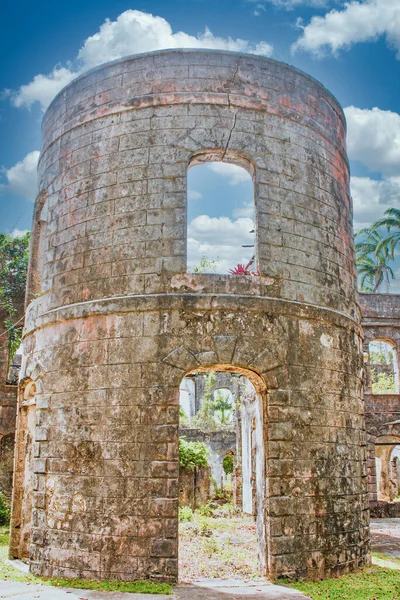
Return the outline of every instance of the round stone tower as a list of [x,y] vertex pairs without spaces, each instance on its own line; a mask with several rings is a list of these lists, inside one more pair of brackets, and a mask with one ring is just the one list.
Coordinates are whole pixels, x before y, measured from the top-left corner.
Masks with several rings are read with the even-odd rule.
[[[178,532],[178,389],[184,374],[210,369],[243,373],[255,384],[262,411],[262,486],[258,491],[257,519],[261,570],[274,577],[323,577],[343,573],[368,563],[369,553],[359,316],[354,269],[352,217],[343,109],[321,84],[293,67],[266,58],[220,51],[169,50],[125,58],[91,70],[68,85],[54,100],[44,116],[42,150],[39,164],[40,190],[35,209],[29,281],[19,413],[11,549],[11,556],[29,555],[33,574],[70,577],[177,580]],[[255,193],[255,237],[258,277],[188,273],[186,265],[187,171],[189,166],[210,160],[229,162],[246,168],[253,177]]]

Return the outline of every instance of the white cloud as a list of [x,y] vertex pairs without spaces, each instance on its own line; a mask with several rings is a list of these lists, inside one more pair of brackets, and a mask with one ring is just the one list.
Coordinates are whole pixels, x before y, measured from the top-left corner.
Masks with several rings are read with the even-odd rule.
[[5,184],[1,184],[0,189],[6,190],[6,189],[15,194],[23,196],[28,199],[34,201],[37,194],[37,165],[39,157],[39,151],[33,151],[26,155],[24,159],[8,169],[3,168],[2,171],[7,181]]
[[211,162],[207,164],[208,168],[214,172],[228,178],[229,185],[236,185],[243,182],[247,181],[251,181],[251,176],[244,168],[237,166],[233,164],[222,162]]
[[17,228],[13,228],[15,229],[9,233],[10,237],[15,238],[24,236],[30,230],[22,230]]
[[203,48],[232,50],[271,55],[272,47],[264,42],[253,44],[245,40],[240,39],[224,38],[216,36],[207,28],[203,32],[195,36],[182,32],[173,33],[171,26],[164,18],[135,10],[127,10],[114,21],[106,20],[97,33],[86,40],[78,55],[87,68],[127,55],[167,48]]
[[327,53],[337,54],[339,50],[348,49],[355,43],[376,41],[382,35],[386,36],[387,44],[397,50],[397,58],[400,58],[400,3],[396,0],[366,0],[362,2],[353,0],[345,3],[343,10],[332,10],[323,17],[317,16],[312,17],[310,23],[303,27],[300,20],[297,25],[304,30],[302,35],[292,47],[293,51],[300,50],[308,51],[318,56],[322,56]]
[[363,162],[370,170],[382,172],[385,176],[400,175],[400,115],[390,111],[384,111],[377,108],[370,110],[365,110],[349,106],[345,110],[348,127],[347,145],[350,158]]
[[199,192],[198,191],[189,189],[188,192],[188,200],[190,201],[194,201],[199,200],[203,198],[203,195]]
[[353,198],[354,212],[354,227],[356,231],[368,226],[382,217],[385,210],[390,207],[400,208],[400,177],[391,177],[382,181],[376,180],[366,177],[351,177],[351,193]]
[[24,106],[30,108],[34,102],[39,102],[43,109],[47,107],[56,94],[66,85],[79,74],[72,72],[67,68],[63,67],[54,67],[53,71],[49,75],[37,74],[30,83],[20,87],[17,93],[12,94],[12,102],[16,107],[20,107]]
[[356,231],[370,225],[382,217],[385,210],[390,207],[400,207],[400,115],[390,111],[385,111],[375,108],[371,110],[361,109],[352,106],[345,108],[348,127],[347,146],[350,159],[360,161],[372,171],[382,173],[383,179],[373,179],[369,177],[351,177],[351,190],[354,208],[354,227]]
[[258,0],[248,0],[251,2],[257,2],[257,4],[253,14],[256,16],[260,15],[262,10],[265,10],[265,5],[269,3],[279,8],[283,8],[289,10],[302,6],[307,6],[314,7],[318,8],[325,7],[330,3],[330,0],[264,0],[261,2]]
[[254,44],[247,40],[217,37],[207,28],[196,36],[181,32],[174,33],[169,23],[161,17],[136,10],[127,10],[118,16],[115,21],[106,20],[95,34],[87,38],[79,51],[75,68],[70,66],[64,67],[56,66],[49,75],[36,75],[31,82],[20,87],[18,91],[13,95],[13,104],[18,107],[25,106],[29,108],[34,102],[39,102],[44,110],[52,98],[71,80],[86,70],[103,63],[128,55],[169,48],[200,48],[232,50],[270,56],[273,51],[273,47],[264,41]]
[[249,233],[253,226],[253,221],[249,218],[240,218],[233,221],[227,217],[210,217],[206,215],[200,215],[190,222],[188,228],[188,265],[191,270],[200,263],[200,259],[204,255],[210,260],[218,259],[217,273],[226,273],[238,263],[248,263],[254,252],[254,248],[242,248],[242,244],[254,244],[254,235]]
[[235,219],[237,219],[241,217],[247,217],[253,220],[254,218],[254,211],[255,213],[254,206],[254,201],[252,200],[248,202],[246,202],[243,206],[239,208],[233,209],[232,214]]

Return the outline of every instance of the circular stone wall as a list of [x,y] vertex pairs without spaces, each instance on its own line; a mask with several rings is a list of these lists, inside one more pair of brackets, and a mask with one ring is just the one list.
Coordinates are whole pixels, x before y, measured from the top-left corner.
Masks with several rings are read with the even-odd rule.
[[[32,519],[31,571],[42,575],[98,578],[177,579],[178,444],[179,386],[184,374],[207,367],[242,372],[253,379],[263,403],[265,451],[265,500],[257,507],[262,570],[276,577],[322,577],[350,570],[368,562],[368,517],[366,493],[364,416],[361,396],[360,327],[355,295],[351,204],[343,112],[335,99],[317,81],[285,64],[259,57],[217,51],[175,50],[130,57],[93,69],[70,84],[56,97],[45,115],[40,163],[40,192],[36,206],[29,278],[31,302],[26,323],[22,377],[36,381],[35,491]],[[257,257],[260,277],[186,274],[186,179],[188,165],[209,160],[222,160],[247,167],[254,179]]]

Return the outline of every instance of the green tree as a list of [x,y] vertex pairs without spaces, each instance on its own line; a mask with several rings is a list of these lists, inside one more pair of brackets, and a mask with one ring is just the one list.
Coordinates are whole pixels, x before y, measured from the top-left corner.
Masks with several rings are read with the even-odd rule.
[[223,390],[216,390],[214,393],[213,402],[213,406],[214,412],[219,413],[219,420],[221,425],[225,425],[229,423],[232,412],[232,403],[230,399],[230,394]]
[[393,394],[396,392],[395,377],[394,373],[376,372],[372,367],[371,372],[371,381],[372,393],[384,393]]
[[395,249],[400,242],[400,209],[394,208],[390,208],[385,211],[384,217],[376,222],[373,226],[374,230],[385,226],[389,234],[378,243],[378,251],[384,246],[387,250],[390,257],[393,261]]
[[216,381],[216,373],[212,371],[206,375],[201,407],[195,416],[191,420],[191,425],[204,430],[213,430],[217,428],[217,424],[214,417],[213,395],[212,390]]
[[223,460],[223,469],[226,475],[233,474],[234,468],[234,459],[232,455],[226,455]]
[[356,236],[356,253],[356,265],[358,273],[361,279],[361,290],[368,292],[377,292],[382,283],[386,282],[387,291],[389,292],[390,280],[394,278],[394,273],[388,263],[391,260],[388,247],[381,243],[384,239],[381,233],[374,227],[362,229]]
[[21,322],[24,312],[24,304],[28,264],[29,252],[30,233],[29,232],[22,236],[14,238],[6,234],[0,233],[0,309],[4,316],[4,325],[7,331],[7,342],[9,366],[20,344],[23,326]]
[[179,442],[179,463],[180,467],[191,470],[197,467],[206,467],[208,464],[208,454],[206,446],[203,442],[193,441],[187,441],[184,437],[180,437]]

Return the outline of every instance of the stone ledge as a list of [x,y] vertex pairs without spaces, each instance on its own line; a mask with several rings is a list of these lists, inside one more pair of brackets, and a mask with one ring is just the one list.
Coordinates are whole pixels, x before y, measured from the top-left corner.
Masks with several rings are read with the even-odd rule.
[[84,318],[88,316],[135,312],[145,312],[165,310],[189,310],[218,311],[227,310],[237,312],[261,312],[283,316],[292,316],[303,319],[329,323],[344,328],[349,328],[361,336],[361,325],[350,316],[332,309],[309,304],[264,296],[252,296],[235,294],[191,293],[163,293],[160,294],[133,295],[99,299],[69,305],[39,313],[40,307],[40,298],[32,302],[28,309],[26,317],[25,336],[37,329],[62,321]]

